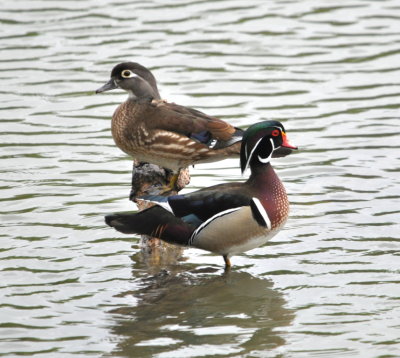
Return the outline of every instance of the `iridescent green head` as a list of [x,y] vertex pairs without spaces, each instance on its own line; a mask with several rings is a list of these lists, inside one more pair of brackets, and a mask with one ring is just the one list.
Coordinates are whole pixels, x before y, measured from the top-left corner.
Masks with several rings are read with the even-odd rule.
[[243,136],[240,157],[240,164],[242,173],[250,166],[257,164],[267,164],[271,159],[273,152],[281,148],[285,148],[285,154],[280,155],[282,156],[290,154],[292,150],[297,148],[289,143],[287,139],[285,130],[283,126],[280,122],[272,120],[265,121],[254,124],[246,130]]

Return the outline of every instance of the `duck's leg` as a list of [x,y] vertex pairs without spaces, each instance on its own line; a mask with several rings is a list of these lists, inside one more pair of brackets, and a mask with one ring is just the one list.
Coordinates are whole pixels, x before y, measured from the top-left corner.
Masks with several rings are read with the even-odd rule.
[[175,190],[176,185],[181,171],[180,169],[176,172],[173,171],[169,169],[165,169],[166,175],[167,184],[163,187],[165,187],[165,191],[170,191]]
[[188,168],[181,168],[177,171],[172,170],[164,168],[165,172],[165,184],[161,186],[157,195],[164,195],[164,196],[176,194],[188,184],[190,183],[190,174]]
[[223,255],[223,257],[225,264],[225,271],[229,271],[231,267],[231,263],[229,258],[228,255]]

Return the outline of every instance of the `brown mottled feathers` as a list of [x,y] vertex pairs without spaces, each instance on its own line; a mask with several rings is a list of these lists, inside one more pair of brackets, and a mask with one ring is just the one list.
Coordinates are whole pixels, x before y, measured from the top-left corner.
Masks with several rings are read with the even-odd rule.
[[161,100],[154,77],[148,69],[136,63],[130,62],[125,62],[117,65],[112,70],[110,80],[95,92],[100,93],[118,88],[125,90],[129,93],[128,99],[117,108],[113,115],[111,127],[113,138],[118,147],[123,151],[139,161],[155,164],[165,168],[176,170],[198,163],[212,162],[230,157],[240,156],[240,144],[244,132],[240,128],[236,128],[220,119],[209,116],[197,110]]
[[172,131],[186,135],[192,133],[196,133],[204,131],[209,131],[215,139],[225,141],[230,139],[235,131],[235,128],[231,125],[215,117],[209,116],[197,110],[172,103],[158,100],[153,100],[151,105],[156,107],[158,120],[152,121],[147,125],[150,127]]
[[[128,99],[117,108],[112,118],[112,133],[115,142],[120,149],[140,161],[152,163],[175,170],[197,163],[201,163],[223,159],[232,156],[238,156],[240,151],[240,136],[233,143],[229,143],[237,129],[230,125],[216,118],[207,116],[201,112],[159,100],[147,101],[133,101]],[[227,138],[227,144],[210,148],[205,144],[190,137],[193,133],[210,132],[213,138],[224,143],[222,138]]]

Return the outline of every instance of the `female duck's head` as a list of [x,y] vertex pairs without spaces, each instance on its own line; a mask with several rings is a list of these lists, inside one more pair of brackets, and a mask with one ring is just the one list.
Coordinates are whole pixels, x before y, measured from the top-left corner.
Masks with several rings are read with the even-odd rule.
[[130,98],[135,99],[146,98],[157,99],[161,99],[157,86],[156,80],[152,73],[145,67],[137,63],[131,62],[124,62],[115,66],[112,71],[110,80],[96,91],[96,94],[114,89],[120,88],[128,92]]

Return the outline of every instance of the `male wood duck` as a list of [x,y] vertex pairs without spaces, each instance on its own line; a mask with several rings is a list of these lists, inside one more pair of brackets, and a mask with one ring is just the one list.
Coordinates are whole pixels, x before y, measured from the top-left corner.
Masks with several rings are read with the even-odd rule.
[[161,100],[155,77],[148,69],[138,63],[130,62],[124,62],[114,67],[111,73],[111,79],[95,92],[99,93],[118,88],[128,91],[128,99],[117,108],[112,119],[112,136],[117,146],[123,151],[141,162],[147,162],[176,171],[196,163],[217,161],[232,156],[238,156],[240,151],[240,142],[244,131],[214,117],[209,116],[197,110]]
[[280,148],[285,148],[287,154],[298,148],[289,144],[283,125],[276,121],[263,121],[249,127],[244,134],[241,147],[240,158],[240,163],[242,174],[249,166],[251,171],[249,179],[245,182],[226,183],[206,188],[187,194],[167,197],[157,196],[150,196],[143,198],[153,202],[157,205],[143,211],[134,213],[121,213],[106,215],[105,220],[108,225],[123,233],[130,234],[143,234],[158,238],[170,243],[203,249],[223,256],[227,269],[231,266],[230,260],[231,256],[254,248],[264,244],[276,234],[283,226],[288,216],[289,204],[285,188],[270,164],[270,160],[274,152]]

